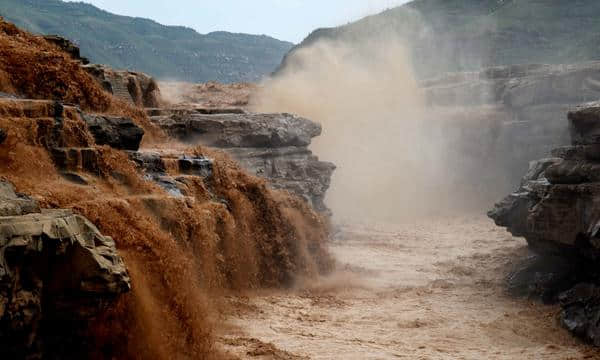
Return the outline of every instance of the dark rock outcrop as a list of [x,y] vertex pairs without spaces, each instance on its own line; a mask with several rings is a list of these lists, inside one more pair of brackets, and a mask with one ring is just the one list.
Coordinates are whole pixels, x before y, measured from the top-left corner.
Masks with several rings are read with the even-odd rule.
[[15,192],[10,184],[0,181],[0,355],[4,358],[59,358],[66,354],[85,354],[86,340],[84,336],[87,322],[99,314],[121,294],[130,290],[130,281],[123,262],[118,254],[113,240],[100,234],[96,227],[84,218],[67,210],[40,210],[35,200]]
[[586,339],[596,346],[600,346],[600,287],[596,285],[588,283],[582,283],[561,294],[560,299],[560,303],[563,309],[561,316],[561,320],[564,326],[570,331],[582,338]]
[[244,167],[257,175],[268,179],[273,187],[290,191],[305,199],[319,212],[329,212],[324,203],[325,194],[330,184],[330,179],[335,167],[332,163],[320,161],[308,148],[312,139],[321,133],[320,125],[306,119],[289,114],[264,114],[244,113],[204,114],[200,111],[190,110],[185,111],[175,110],[171,113],[163,109],[159,116],[151,116],[151,120],[173,137],[188,143],[206,145],[222,149],[234,157]]
[[0,145],[5,141],[8,135],[7,134],[4,130],[0,128]]
[[159,107],[162,102],[158,85],[154,78],[143,73],[123,70],[116,70],[104,65],[91,64],[83,67],[89,73],[102,85],[105,90],[119,98],[134,105],[142,107],[154,108]]
[[139,169],[146,174],[146,178],[155,182],[171,195],[177,197],[190,196],[191,192],[189,186],[189,181],[195,178],[210,178],[213,174],[213,160],[200,156],[191,155],[175,151],[157,150],[145,150],[141,151],[130,151],[129,156],[137,165]]
[[513,235],[525,237],[531,249],[544,257],[557,257],[570,266],[568,282],[561,282],[560,290],[568,290],[558,296],[563,307],[562,320],[565,327],[595,344],[600,346],[600,328],[598,324],[600,317],[600,300],[597,289],[600,279],[600,177],[597,173],[600,169],[600,161],[598,155],[600,139],[597,135],[600,128],[600,109],[598,103],[590,103],[568,113],[571,146],[564,146],[552,151],[555,157],[533,162],[519,189],[499,203],[487,214],[499,225],[507,228]]
[[89,130],[94,136],[96,144],[101,145],[108,145],[114,148],[124,150],[136,150],[138,149],[144,135],[144,130],[138,126],[129,118],[100,115],[92,115],[82,113],[82,117],[86,123]]
[[98,150],[92,147],[78,148],[80,147],[60,148],[51,148],[51,154],[55,164],[60,171],[71,172],[80,172],[82,171],[94,174],[98,174],[99,164],[98,165],[99,157]]

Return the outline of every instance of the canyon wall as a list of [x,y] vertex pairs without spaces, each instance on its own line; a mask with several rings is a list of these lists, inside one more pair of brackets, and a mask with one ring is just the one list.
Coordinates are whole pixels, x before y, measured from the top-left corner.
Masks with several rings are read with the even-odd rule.
[[569,65],[519,65],[488,68],[478,72],[451,73],[441,77],[421,82],[427,104],[428,121],[437,123],[448,151],[447,157],[453,168],[461,169],[463,176],[455,182],[470,182],[469,177],[478,178],[473,188],[487,194],[488,201],[492,201],[518,184],[521,175],[526,171],[531,160],[548,156],[552,148],[569,144],[569,133],[567,125],[563,118],[568,109],[580,103],[600,98],[600,61]]
[[532,291],[555,295],[553,300],[558,300],[562,307],[561,320],[564,326],[577,335],[600,346],[600,328],[598,322],[600,314],[600,275],[598,268],[600,257],[600,242],[598,237],[600,226],[600,183],[600,103],[588,103],[568,113],[568,125],[571,145],[556,147],[548,157],[532,162],[518,189],[495,206],[488,214],[500,226],[506,227],[513,235],[525,237],[531,249],[540,255],[538,263],[545,262],[544,268],[526,269],[514,276],[515,281],[528,282]]

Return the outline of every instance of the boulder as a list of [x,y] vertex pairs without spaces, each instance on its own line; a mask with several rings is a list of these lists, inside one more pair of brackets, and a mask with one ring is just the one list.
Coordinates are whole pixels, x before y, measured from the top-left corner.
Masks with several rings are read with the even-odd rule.
[[130,118],[101,115],[95,115],[82,113],[82,117],[86,123],[89,130],[93,135],[97,145],[108,145],[116,149],[129,150],[136,150],[138,149],[144,134],[144,130],[133,122]]
[[92,223],[69,210],[40,210],[35,201],[23,195],[16,193],[10,184],[0,181],[0,265],[0,354],[5,358],[59,358],[68,354],[85,354],[83,334],[88,321],[102,312],[122,294],[130,290],[130,280],[123,262],[116,249],[114,241],[109,237],[103,236]]

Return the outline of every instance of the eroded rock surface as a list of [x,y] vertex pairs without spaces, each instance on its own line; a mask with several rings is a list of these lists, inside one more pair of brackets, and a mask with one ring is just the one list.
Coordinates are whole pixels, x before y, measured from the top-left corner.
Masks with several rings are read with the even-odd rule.
[[[558,257],[569,264],[569,282],[563,290],[570,289],[558,296],[563,307],[562,322],[568,329],[594,343],[600,346],[600,328],[597,324],[600,318],[600,310],[597,286],[600,282],[600,205],[600,178],[597,173],[600,169],[600,161],[598,156],[600,121],[600,104],[590,103],[570,112],[568,125],[571,138],[571,145],[557,148],[552,153],[554,157],[532,162],[529,171],[523,179],[519,189],[499,203],[488,214],[500,226],[506,227],[513,235],[525,237],[530,247],[539,254],[546,257]],[[560,286],[565,287],[563,281]]]
[[329,212],[324,203],[325,194],[330,185],[330,178],[335,168],[333,164],[319,160],[308,148],[313,138],[321,134],[321,126],[309,120],[289,114],[226,113],[206,114],[201,110],[174,110],[170,113],[165,109],[150,119],[173,137],[185,142],[221,148],[239,161],[241,165],[255,174],[268,179],[273,187],[287,190],[304,198],[319,212]]
[[159,88],[157,82],[150,76],[143,73],[124,70],[115,70],[105,65],[91,64],[83,67],[89,73],[102,85],[105,90],[119,98],[132,104],[142,107],[154,108],[160,106],[161,102],[161,97]]
[[60,358],[65,354],[85,354],[86,341],[84,335],[87,321],[97,315],[119,295],[130,290],[130,281],[122,259],[117,253],[114,241],[109,237],[103,236],[94,225],[84,218],[67,210],[40,210],[35,200],[15,192],[10,184],[0,181],[0,355],[6,358]]

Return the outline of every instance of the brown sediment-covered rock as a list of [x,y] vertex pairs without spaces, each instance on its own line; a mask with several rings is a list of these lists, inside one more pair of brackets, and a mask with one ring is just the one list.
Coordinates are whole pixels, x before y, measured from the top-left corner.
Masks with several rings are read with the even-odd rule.
[[600,346],[600,329],[597,325],[600,314],[599,298],[596,288],[600,281],[600,190],[600,161],[598,157],[600,114],[596,103],[582,106],[568,114],[572,145],[558,148],[552,154],[557,157],[533,162],[518,191],[510,195],[497,205],[488,214],[498,225],[506,227],[514,236],[524,236],[530,247],[543,257],[559,259],[569,265],[559,278],[569,279],[568,283],[561,282],[560,291],[569,290],[558,296],[563,307],[562,320],[565,327],[595,344]]
[[35,201],[14,191],[12,185],[0,181],[0,355],[7,358],[59,358],[66,355],[80,354],[85,355],[85,332],[87,321],[99,314],[121,294],[129,291],[130,281],[123,262],[118,254],[113,240],[102,235],[88,220],[67,210],[40,210]]

